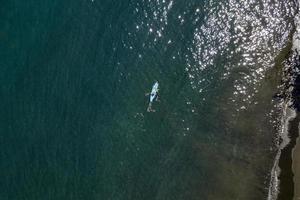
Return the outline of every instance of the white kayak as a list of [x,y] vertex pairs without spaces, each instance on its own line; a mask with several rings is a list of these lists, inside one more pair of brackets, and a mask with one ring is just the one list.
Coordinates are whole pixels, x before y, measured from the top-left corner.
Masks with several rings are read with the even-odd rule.
[[158,93],[159,82],[158,84],[157,80],[152,87],[152,89],[150,95],[150,102],[154,102],[153,101],[156,97]]
[[154,112],[156,111],[152,109],[152,103],[155,99],[156,97],[157,99],[159,88],[159,84],[157,80],[152,87],[152,89],[150,95],[149,104],[147,110],[149,112]]

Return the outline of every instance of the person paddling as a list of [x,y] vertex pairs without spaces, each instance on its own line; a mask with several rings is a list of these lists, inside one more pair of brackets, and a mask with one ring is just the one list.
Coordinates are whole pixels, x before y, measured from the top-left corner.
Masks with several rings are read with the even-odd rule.
[[154,112],[156,111],[152,109],[152,104],[155,99],[158,100],[158,98],[159,84],[157,80],[153,85],[152,88],[151,93],[145,94],[148,95],[150,94],[148,108],[147,107],[147,112]]

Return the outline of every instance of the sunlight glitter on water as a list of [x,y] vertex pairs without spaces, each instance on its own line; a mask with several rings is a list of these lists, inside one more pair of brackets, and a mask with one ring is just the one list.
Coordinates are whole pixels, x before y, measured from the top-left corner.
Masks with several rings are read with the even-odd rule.
[[[207,14],[203,24],[199,27],[195,28],[193,46],[189,48],[193,57],[187,60],[187,66],[186,70],[188,71],[192,87],[200,91],[209,84],[209,77],[206,81],[200,81],[204,75],[210,77],[217,73],[222,73],[219,77],[220,80],[228,79],[234,74],[238,73],[239,78],[235,81],[232,89],[234,100],[242,99],[241,103],[245,106],[250,103],[259,86],[261,81],[266,76],[266,71],[274,65],[274,60],[276,56],[286,43],[288,39],[288,34],[292,28],[290,24],[283,23],[282,18],[287,16],[292,16],[295,11],[284,3],[276,2],[274,7],[269,5],[273,3],[269,0],[259,2],[250,0],[243,1],[230,0],[226,2],[218,3],[218,7],[210,2],[206,3],[204,10]],[[229,61],[220,66],[215,62],[221,55],[226,55]],[[282,9],[277,8],[282,7]]]

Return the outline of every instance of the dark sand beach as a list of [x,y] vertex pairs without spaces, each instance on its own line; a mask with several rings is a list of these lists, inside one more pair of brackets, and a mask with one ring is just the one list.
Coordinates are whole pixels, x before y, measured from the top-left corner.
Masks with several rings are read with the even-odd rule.
[[297,142],[295,148],[293,150],[293,167],[294,179],[294,200],[299,200],[300,198],[300,140],[298,137]]

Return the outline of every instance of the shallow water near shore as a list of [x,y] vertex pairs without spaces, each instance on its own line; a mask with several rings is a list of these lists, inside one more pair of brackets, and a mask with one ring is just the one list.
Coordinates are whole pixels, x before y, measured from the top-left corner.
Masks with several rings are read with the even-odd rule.
[[[276,153],[276,137],[280,111],[279,102],[272,100],[281,79],[281,69],[274,62],[287,45],[292,31],[296,5],[292,2],[256,1],[174,1],[170,0],[142,1],[95,1],[45,1],[38,3],[31,1],[10,1],[2,4],[0,14],[1,18],[0,39],[4,45],[0,47],[0,92],[1,96],[0,113],[0,178],[0,199],[110,199],[114,200],[179,199],[229,199],[267,199],[271,173]],[[160,84],[159,102],[154,102],[153,107],[157,112],[147,112],[148,99],[145,95],[156,79]]]

